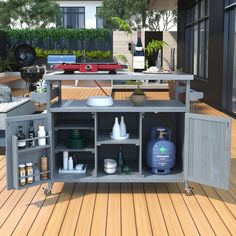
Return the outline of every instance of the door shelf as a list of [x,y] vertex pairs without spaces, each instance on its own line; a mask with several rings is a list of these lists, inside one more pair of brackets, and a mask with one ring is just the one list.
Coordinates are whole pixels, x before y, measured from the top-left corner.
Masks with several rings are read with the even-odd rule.
[[79,149],[70,149],[65,146],[66,145],[61,144],[57,144],[54,150],[55,152],[56,153],[65,151],[72,152],[90,152],[94,153],[95,151],[94,145],[92,141],[90,143],[89,141],[85,148]]
[[34,182],[30,184],[26,184],[23,186],[19,186],[19,184],[17,188],[18,190],[27,188],[35,186],[40,185],[47,183],[51,182],[50,181],[50,179],[45,179],[47,180],[42,180],[35,182],[34,180]]
[[24,149],[18,149],[18,152],[19,154],[29,152],[35,152],[40,150],[47,149],[51,147],[51,145],[46,145],[42,146],[37,146],[30,148],[28,147]]
[[57,122],[54,128],[55,131],[62,130],[70,130],[74,129],[85,130],[90,130],[94,131],[94,121],[92,120],[74,120],[64,119],[66,120],[61,120]]

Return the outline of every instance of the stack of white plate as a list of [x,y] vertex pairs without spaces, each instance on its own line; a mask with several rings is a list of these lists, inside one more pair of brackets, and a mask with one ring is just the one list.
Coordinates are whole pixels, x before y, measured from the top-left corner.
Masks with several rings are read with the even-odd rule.
[[112,174],[116,173],[117,163],[114,159],[104,159],[104,172],[107,174]]

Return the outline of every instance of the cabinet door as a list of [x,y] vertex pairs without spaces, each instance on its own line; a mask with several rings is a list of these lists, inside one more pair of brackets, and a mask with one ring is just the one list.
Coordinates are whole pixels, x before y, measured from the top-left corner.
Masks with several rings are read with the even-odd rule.
[[185,133],[184,156],[184,171],[185,179],[195,182],[207,185],[224,189],[229,189],[231,146],[231,119],[229,118],[209,116],[206,115],[192,114],[187,113],[185,116]]
[[[6,119],[6,146],[7,168],[7,187],[9,190],[14,188],[17,189],[28,187],[40,184],[47,182],[51,182],[51,175],[52,177],[51,168],[52,164],[51,163],[52,150],[51,146],[52,142],[51,121],[51,115],[46,113],[41,114],[10,117]],[[28,162],[32,162],[33,164],[37,163],[41,173],[40,159],[43,155],[48,157],[48,170],[43,173],[48,175],[48,179],[44,180],[40,179],[39,181],[24,185],[25,186],[19,186],[19,171],[18,164],[24,164]],[[37,130],[39,125],[44,125],[46,132],[46,145],[40,147],[38,144]],[[23,132],[26,137],[26,148],[19,150],[18,147],[18,141],[17,137],[19,126],[23,126]],[[35,134],[35,147],[29,147],[29,131],[30,121],[33,121]],[[42,176],[40,173],[40,178]]]

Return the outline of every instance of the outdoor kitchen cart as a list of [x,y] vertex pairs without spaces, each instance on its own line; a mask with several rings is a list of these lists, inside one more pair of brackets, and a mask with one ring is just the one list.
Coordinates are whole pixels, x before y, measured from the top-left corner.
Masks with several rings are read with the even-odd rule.
[[[231,136],[231,119],[223,117],[218,117],[189,113],[190,103],[190,81],[194,79],[192,75],[182,73],[164,74],[125,73],[121,72],[115,75],[102,73],[80,73],[68,74],[58,73],[44,75],[44,79],[47,83],[47,113],[33,115],[17,116],[6,119],[7,159],[7,183],[8,189],[20,189],[48,182],[48,188],[44,190],[46,195],[50,195],[53,182],[137,182],[141,183],[154,182],[184,182],[186,194],[191,196],[192,190],[187,182],[191,181],[225,189],[229,189]],[[113,106],[107,107],[94,107],[86,105],[86,100],[61,100],[61,80],[146,80],[159,80],[166,81],[171,80],[175,81],[176,91],[175,100],[147,100],[143,106],[134,106],[130,100],[115,100]],[[171,128],[172,132],[172,139],[176,146],[176,163],[170,174],[164,175],[152,174],[146,164],[146,150],[152,127],[161,125]],[[19,185],[19,164],[28,162],[39,163],[42,156],[48,156],[48,178],[22,186]],[[32,148],[18,149],[18,143],[17,134],[19,125],[23,126],[24,134],[28,133],[30,121],[34,121],[34,129],[37,130],[39,125],[44,125],[47,132],[45,137],[47,141],[45,146],[36,146]],[[119,149],[122,148],[125,160],[130,170],[130,174],[106,174],[103,169],[103,162],[105,158],[116,158]],[[63,151],[68,151],[76,162],[86,164],[87,168],[85,173],[60,173],[63,160]],[[130,135],[129,139],[123,140],[114,140],[109,137],[115,117],[125,116],[127,131]],[[70,149],[66,144],[73,130],[78,130],[86,140],[86,147],[77,149]],[[185,103],[180,102],[179,95],[184,86],[185,92]],[[27,137],[26,142],[30,141]]]

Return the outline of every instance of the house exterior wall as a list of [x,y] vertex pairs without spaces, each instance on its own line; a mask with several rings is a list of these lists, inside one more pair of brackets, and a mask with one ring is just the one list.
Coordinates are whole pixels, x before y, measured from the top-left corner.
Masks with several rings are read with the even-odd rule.
[[57,2],[60,6],[61,7],[85,7],[85,28],[96,28],[96,7],[101,7],[102,5],[102,1],[57,1]]
[[[223,67],[224,62],[223,53],[224,49],[223,45],[224,41],[224,1],[209,0],[209,28],[208,69],[208,78],[204,80],[195,76],[195,80],[191,83],[191,87],[196,90],[204,92],[204,101],[210,105],[223,111],[222,103],[223,97],[223,89],[222,85],[224,84]],[[194,5],[195,0],[183,0],[178,2],[178,45],[177,66],[179,69],[182,68],[184,72],[188,72],[186,66],[186,62],[191,59],[189,53],[186,49],[187,40],[185,37],[185,25],[186,13],[187,9]]]

